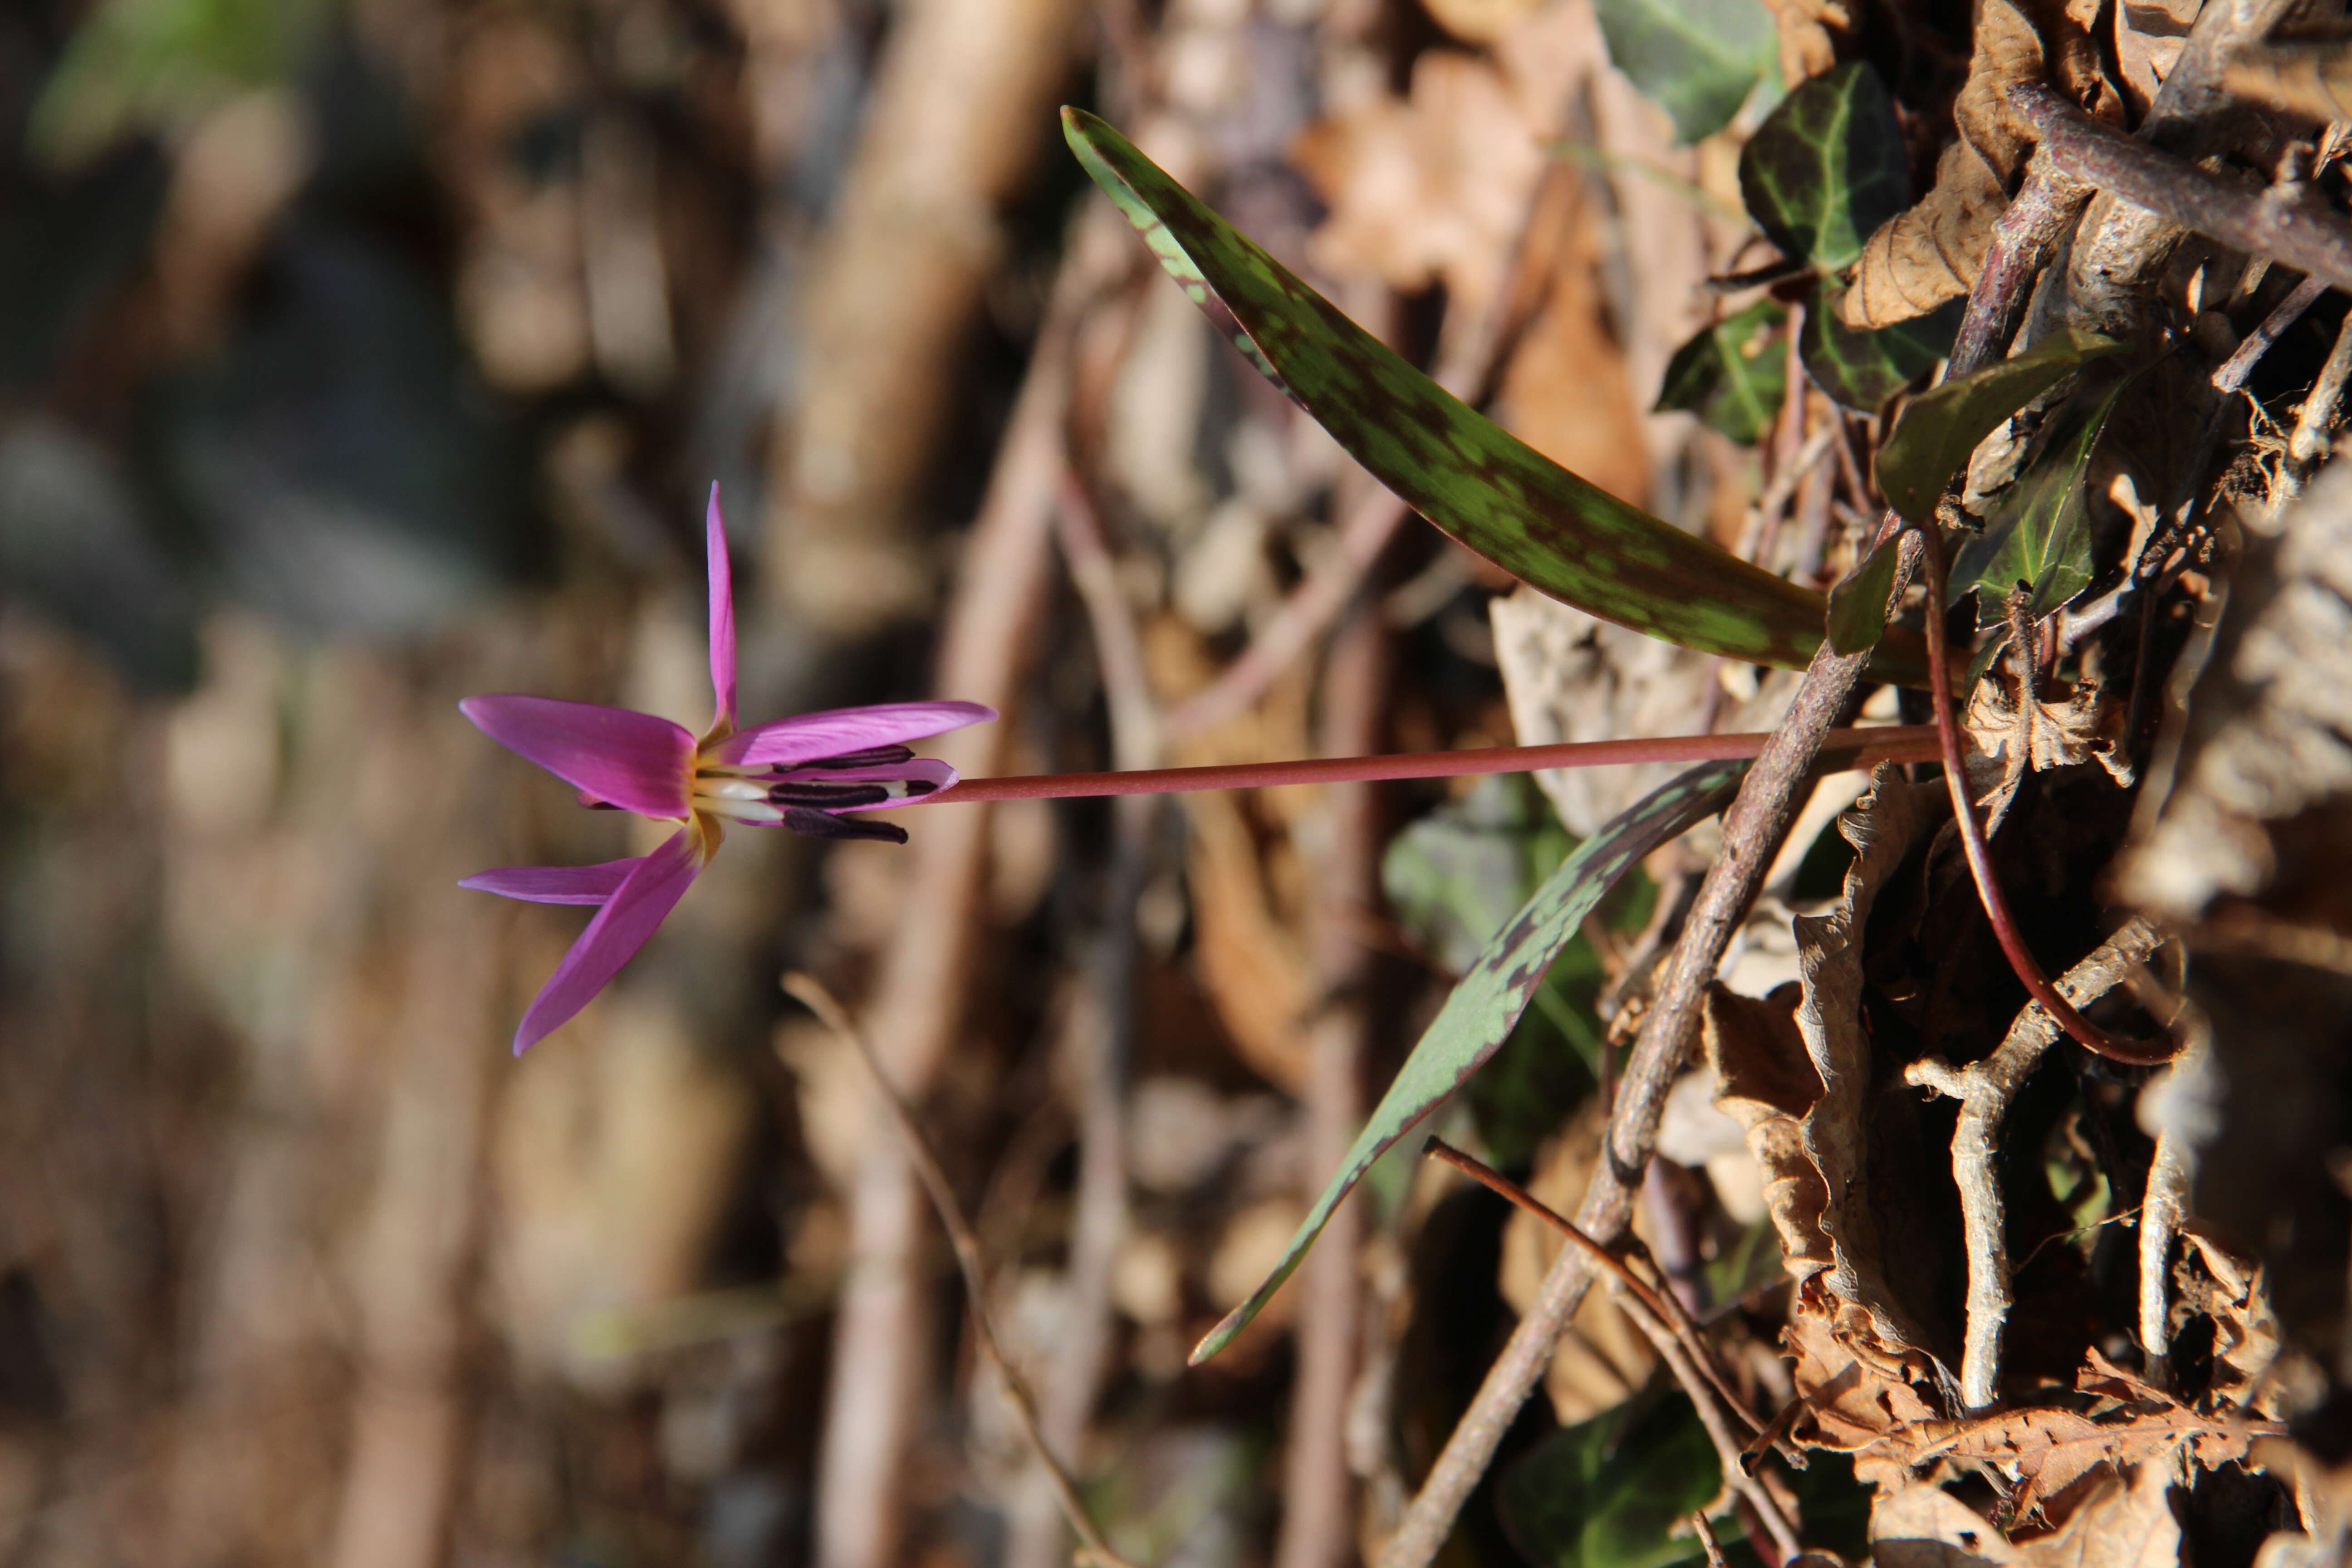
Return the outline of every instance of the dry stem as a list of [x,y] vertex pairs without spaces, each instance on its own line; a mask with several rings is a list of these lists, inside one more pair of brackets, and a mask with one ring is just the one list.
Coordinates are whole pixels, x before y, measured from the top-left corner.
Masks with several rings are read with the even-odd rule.
[[950,1239],[969,1298],[975,1334],[983,1353],[996,1371],[1027,1441],[1051,1479],[1066,1520],[1082,1542],[1081,1559],[1106,1568],[1137,1568],[1110,1547],[1084,1504],[1073,1478],[1045,1440],[1028,1386],[1002,1349],[987,1308],[984,1273],[979,1245],[956,1200],[952,1187],[912,1110],[891,1080],[872,1045],[829,991],[811,976],[793,971],[782,977],[782,988],[811,1009],[827,1026],[855,1047],[869,1069],[902,1135],[907,1152]]
[[[1957,1069],[1933,1056],[1907,1066],[1905,1079],[1958,1100],[1961,1108],[1952,1143],[1952,1172],[1960,1194],[1969,1263],[1967,1321],[1960,1383],[1963,1402],[1971,1412],[1986,1409],[1997,1399],[2001,1337],[2012,1301],[2004,1216],[1995,1168],[2000,1126],[2012,1100],[2061,1032],[2057,1022],[2038,1004],[2030,1003],[2016,1017],[2000,1046],[1988,1058]],[[2086,1004],[2117,984],[2160,943],[2152,923],[2137,916],[2057,982],[2069,999]]]

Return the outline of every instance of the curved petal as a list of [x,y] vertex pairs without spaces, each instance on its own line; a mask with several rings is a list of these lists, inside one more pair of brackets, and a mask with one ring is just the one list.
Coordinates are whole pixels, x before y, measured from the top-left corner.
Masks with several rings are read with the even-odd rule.
[[827,769],[815,768],[795,769],[767,776],[758,782],[850,784],[874,782],[919,781],[932,785],[929,791],[851,809],[877,810],[919,804],[958,782],[960,774],[951,765],[935,759],[915,758],[904,763],[871,767]]
[[458,706],[488,736],[598,799],[653,818],[686,818],[696,741],[688,731],[667,720],[626,710],[522,695],[489,695],[467,698]]
[[518,1055],[576,1015],[644,944],[682,896],[706,861],[696,847],[695,834],[689,829],[678,832],[637,863],[590,922],[525,1013],[513,1041]]
[[550,904],[601,905],[609,900],[641,862],[641,858],[631,858],[594,865],[557,867],[520,867],[491,868],[464,879],[457,884],[462,888],[493,893],[509,899]]
[[714,481],[709,493],[706,521],[709,585],[709,652],[716,707],[714,724],[731,728],[736,721],[737,644],[731,592],[731,567],[718,487]]
[[731,764],[790,764],[934,735],[997,718],[995,710],[978,703],[945,700],[885,704],[806,713],[754,727],[727,740],[715,749],[717,760]]

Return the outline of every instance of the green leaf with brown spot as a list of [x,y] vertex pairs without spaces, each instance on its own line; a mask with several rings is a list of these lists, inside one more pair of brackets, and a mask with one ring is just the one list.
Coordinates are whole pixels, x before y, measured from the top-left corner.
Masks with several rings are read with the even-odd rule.
[[[1283,386],[1360,464],[1441,530],[1539,591],[1601,617],[1695,649],[1782,668],[1803,668],[1821,641],[1826,606],[1822,595],[1748,564],[1717,546],[1614,498],[1542,456],[1465,405],[1361,329],[1169,177],[1107,123],[1078,110],[1064,110],[1065,135],[1082,164],[1135,225],[1165,268],[1227,331],[1238,349]],[[1873,675],[1914,685],[1925,679],[1924,642],[1915,633],[1890,632],[1874,658]]]
[[1736,761],[1709,763],[1685,773],[1645,796],[1571,852],[1485,948],[1415,1047],[1265,1284],[1206,1335],[1192,1356],[1195,1364],[1219,1352],[1254,1318],[1297,1267],[1335,1210],[1381,1155],[1449,1097],[1501,1047],[1535,995],[1552,963],[1580,932],[1584,919],[1618,879],[1654,849],[1723,807],[1729,800],[1748,763]]
[[1696,414],[1711,427],[1741,445],[1753,445],[1771,424],[1782,402],[1787,373],[1787,355],[1774,331],[1786,321],[1786,311],[1767,299],[1703,329],[1673,354],[1664,373],[1655,411],[1685,410]]
[[2118,351],[2123,345],[2103,336],[2069,329],[2025,352],[1937,387],[1916,399],[1904,409],[1876,457],[1876,478],[1891,507],[1908,520],[1921,523],[1932,515],[1949,480],[1965,468],[1978,445],[1997,427],[2084,363]]

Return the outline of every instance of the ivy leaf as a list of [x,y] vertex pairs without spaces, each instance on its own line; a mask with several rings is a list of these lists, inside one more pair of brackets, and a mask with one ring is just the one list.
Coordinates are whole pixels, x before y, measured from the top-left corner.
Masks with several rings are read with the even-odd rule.
[[1678,1529],[1690,1514],[1705,1510],[1719,1490],[1720,1466],[1711,1442],[1686,1398],[1669,1394],[1629,1420],[1624,1405],[1551,1434],[1503,1475],[1496,1502],[1512,1543],[1528,1561],[1546,1568],[1661,1568],[1701,1559],[1700,1543]]
[[1815,384],[1844,407],[1870,414],[1927,374],[1949,351],[1964,309],[1964,300],[1953,300],[1935,310],[1879,329],[1856,329],[1845,325],[1839,311],[1842,290],[1826,285],[1820,289],[1806,313],[1800,336],[1800,359]]
[[2005,619],[2007,599],[2019,584],[2031,590],[2025,612],[2036,623],[2061,607],[2088,585],[2094,567],[2087,517],[2086,476],[2093,452],[2121,390],[2120,384],[2092,405],[2054,426],[2041,452],[2013,487],[1982,532],[1957,552],[1948,590],[1948,604],[1971,589],[1978,591],[1978,626],[1990,626]]
[[1672,117],[1679,142],[1694,142],[1724,128],[1776,58],[1776,29],[1770,12],[1758,0],[1596,0],[1595,7],[1611,62]]
[[1666,367],[1655,411],[1687,410],[1739,445],[1753,445],[1769,426],[1782,403],[1786,380],[1786,356],[1776,342],[1775,331],[1786,320],[1786,310],[1767,299],[1703,329],[1676,351]]
[[1734,760],[1689,770],[1647,795],[1574,849],[1486,947],[1423,1036],[1266,1280],[1208,1334],[1192,1354],[1196,1364],[1218,1353],[1254,1318],[1295,1268],[1337,1208],[1381,1153],[1448,1098],[1501,1047],[1538,991],[1554,960],[1578,936],[1583,920],[1618,879],[1652,850],[1724,806],[1748,764]]
[[1830,590],[1827,632],[1832,648],[1842,656],[1850,656],[1874,647],[1886,627],[1886,611],[1898,562],[1900,535],[1878,542],[1855,568]]
[[[1702,651],[1782,668],[1802,668],[1819,645],[1826,606],[1822,595],[1750,565],[1717,546],[1622,501],[1553,463],[1464,404],[1354,323],[1166,175],[1108,124],[1076,109],[1064,110],[1065,134],[1082,164],[1119,206],[1179,284],[1360,464],[1444,531],[1538,590],[1602,618]],[[1916,684],[1925,680],[1924,639],[1890,633],[1872,668],[1876,678]]]
[[1791,90],[1742,149],[1738,168],[1743,197],[1750,216],[1784,254],[1826,273],[1843,270],[1860,258],[1864,242],[1876,228],[1909,206],[1910,184],[1904,135],[1891,99],[1874,68],[1857,60],[1810,79]]
[[1876,480],[1893,509],[1910,521],[1922,523],[1931,516],[1950,479],[1965,468],[1978,445],[1997,427],[2082,364],[2121,350],[2122,344],[2099,335],[2069,329],[2028,351],[1940,385],[1913,401],[1902,413],[1876,457]]

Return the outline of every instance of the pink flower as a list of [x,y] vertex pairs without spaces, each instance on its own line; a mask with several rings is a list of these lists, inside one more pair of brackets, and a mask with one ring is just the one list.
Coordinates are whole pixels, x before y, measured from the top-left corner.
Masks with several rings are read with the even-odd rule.
[[647,856],[590,866],[502,868],[465,879],[460,886],[530,901],[597,906],[597,912],[524,1015],[513,1041],[517,1055],[580,1012],[647,940],[719,847],[725,822],[782,826],[814,837],[906,841],[903,828],[838,815],[913,803],[957,782],[957,773],[942,762],[915,757],[904,742],[997,717],[991,708],[960,700],[887,704],[810,713],[736,730],[736,644],[729,555],[715,484],[707,513],[709,644],[717,716],[700,739],[669,720],[630,710],[523,695],[487,695],[465,699],[460,710],[488,736],[576,786],[583,805],[629,810],[649,818],[682,823],[681,829]]

